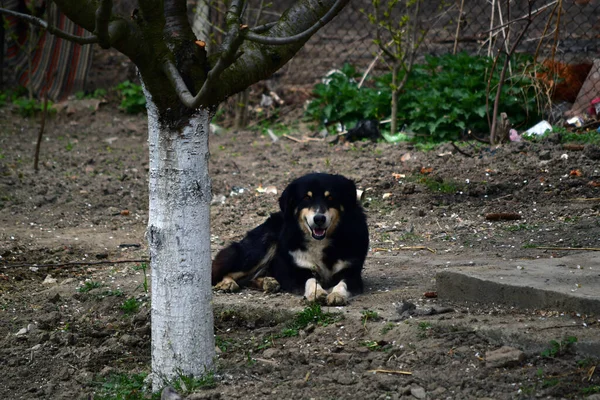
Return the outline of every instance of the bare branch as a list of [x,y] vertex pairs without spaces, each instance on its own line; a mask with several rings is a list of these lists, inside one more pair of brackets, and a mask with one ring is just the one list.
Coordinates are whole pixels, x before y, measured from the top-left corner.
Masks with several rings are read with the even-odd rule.
[[328,12],[312,26],[303,32],[289,37],[272,37],[260,35],[250,30],[243,31],[242,34],[246,39],[260,44],[273,45],[284,45],[302,41],[307,39],[336,16],[339,11],[345,6],[346,2],[342,0],[337,0]]
[[108,27],[112,10],[112,0],[102,0],[96,12],[96,28],[94,32],[98,38],[98,42],[101,48],[106,49],[111,47],[110,43],[110,39]]
[[94,35],[88,37],[76,36],[63,31],[49,24],[42,19],[28,14],[16,12],[8,9],[0,8],[0,14],[10,15],[21,19],[31,24],[42,28],[47,30],[51,34],[63,39],[83,45],[88,44],[98,43],[99,41],[98,37]]
[[226,16],[228,30],[221,46],[222,52],[214,67],[208,73],[203,85],[195,97],[192,95],[172,60],[168,60],[163,64],[163,69],[169,80],[176,90],[180,99],[185,106],[191,108],[196,108],[203,102],[208,95],[214,83],[222,72],[236,60],[238,50],[243,42],[243,38],[240,34],[240,18],[244,8],[245,0],[233,0]]
[[263,25],[256,26],[252,28],[250,28],[250,31],[257,34],[266,32],[278,23],[277,21],[273,21],[275,22],[270,22]]

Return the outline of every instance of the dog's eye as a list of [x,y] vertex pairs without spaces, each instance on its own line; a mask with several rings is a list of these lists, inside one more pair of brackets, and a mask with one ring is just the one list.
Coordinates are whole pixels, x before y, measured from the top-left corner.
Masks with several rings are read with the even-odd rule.
[[333,201],[333,197],[331,195],[327,197],[328,202],[329,201]]

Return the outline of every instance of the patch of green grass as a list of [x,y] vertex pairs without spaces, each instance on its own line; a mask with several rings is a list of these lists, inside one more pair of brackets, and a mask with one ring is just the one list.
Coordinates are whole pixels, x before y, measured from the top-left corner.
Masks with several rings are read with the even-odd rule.
[[302,311],[296,314],[292,322],[288,326],[288,327],[282,330],[280,337],[293,337],[299,335],[299,331],[305,328],[311,323],[320,326],[327,326],[342,319],[344,317],[339,313],[335,313],[323,312],[321,306],[315,303],[308,306]]
[[94,400],[138,400],[147,399],[158,400],[162,397],[159,392],[151,394],[144,391],[144,381],[148,374],[146,373],[140,373],[138,374],[113,374],[94,383],[97,389],[94,395]]
[[600,385],[591,385],[580,390],[581,394],[586,396],[597,393],[600,393]]
[[171,383],[171,385],[178,393],[187,394],[197,391],[200,389],[207,389],[214,388],[216,384],[214,373],[210,371],[200,377],[195,377],[187,376],[180,374],[178,378]]
[[140,304],[138,300],[133,297],[130,297],[130,298],[124,301],[120,308],[123,310],[126,315],[134,314],[138,312]]
[[540,247],[536,244],[528,243],[529,244],[525,244],[521,247],[524,248],[535,248]]
[[118,289],[113,289],[115,290],[109,290],[103,291],[100,295],[104,297],[120,297],[124,295],[124,293],[122,290]]
[[578,341],[577,337],[573,336],[569,336],[559,341],[553,340],[549,342],[550,347],[541,352],[541,356],[545,358],[554,358],[563,355]]
[[429,177],[423,177],[420,179],[420,183],[425,185],[428,189],[434,192],[439,192],[447,194],[453,194],[459,192],[459,186],[457,183],[450,181],[445,181],[436,179]]
[[417,327],[419,331],[418,336],[419,338],[423,338],[427,337],[430,333],[432,329],[432,327],[431,323],[425,322],[420,322]]
[[102,285],[101,283],[93,281],[85,281],[82,287],[77,288],[77,291],[81,293],[86,293],[94,289],[101,287]]
[[385,325],[381,330],[381,334],[385,334],[393,329],[394,329],[395,325],[393,322],[389,322],[385,324]]

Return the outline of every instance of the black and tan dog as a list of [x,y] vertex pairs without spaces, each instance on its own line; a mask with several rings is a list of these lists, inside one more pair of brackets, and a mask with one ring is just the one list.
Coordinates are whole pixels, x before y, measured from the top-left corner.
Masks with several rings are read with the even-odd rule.
[[234,291],[245,285],[255,285],[267,291],[281,290],[296,293],[304,293],[306,300],[324,302],[329,305],[346,305],[350,295],[363,292],[363,284],[361,275],[369,244],[368,231],[365,215],[357,199],[355,183],[340,175],[314,173],[300,177],[288,185],[279,199],[280,211],[271,215],[263,224],[248,232],[240,242],[233,243],[218,253],[212,264],[212,282],[217,290]]

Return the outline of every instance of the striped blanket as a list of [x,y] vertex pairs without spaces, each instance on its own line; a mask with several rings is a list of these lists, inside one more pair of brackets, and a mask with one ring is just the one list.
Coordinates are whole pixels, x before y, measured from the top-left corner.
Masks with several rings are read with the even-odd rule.
[[[15,17],[5,16],[7,23],[6,37],[8,44],[6,55],[6,59],[9,65],[14,68],[17,82],[26,87],[30,85],[36,95],[41,98],[45,94],[54,101],[64,100],[70,93],[83,90],[87,74],[91,65],[93,45],[82,46],[54,36],[36,27],[32,27]],[[88,36],[92,34],[76,25],[57,9],[54,3],[46,10],[45,1],[39,0],[0,0],[0,6],[16,11],[35,14],[42,13],[47,14],[45,18],[48,23],[66,32],[80,36]]]

